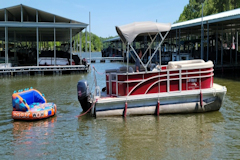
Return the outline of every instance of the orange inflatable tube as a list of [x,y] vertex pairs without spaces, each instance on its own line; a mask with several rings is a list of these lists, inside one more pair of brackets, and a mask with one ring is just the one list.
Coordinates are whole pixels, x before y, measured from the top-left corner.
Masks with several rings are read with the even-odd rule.
[[15,91],[12,96],[12,103],[13,107],[12,116],[13,119],[24,120],[34,120],[47,118],[55,115],[57,111],[57,107],[56,104],[52,103],[47,103],[47,101],[42,93],[41,94],[38,90],[32,89],[26,89],[23,91],[24,90],[20,90],[17,92]]

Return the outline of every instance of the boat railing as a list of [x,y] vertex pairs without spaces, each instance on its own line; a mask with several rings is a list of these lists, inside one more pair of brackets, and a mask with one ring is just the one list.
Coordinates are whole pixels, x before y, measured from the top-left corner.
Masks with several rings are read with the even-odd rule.
[[115,70],[111,70],[114,72],[106,72],[106,82],[107,94],[111,96],[125,96],[143,94],[157,93],[170,92],[179,92],[191,90],[195,90],[211,88],[213,84],[213,65],[211,61],[206,62],[188,63],[170,63],[170,65],[165,66],[161,66],[161,71],[124,73],[120,73]]

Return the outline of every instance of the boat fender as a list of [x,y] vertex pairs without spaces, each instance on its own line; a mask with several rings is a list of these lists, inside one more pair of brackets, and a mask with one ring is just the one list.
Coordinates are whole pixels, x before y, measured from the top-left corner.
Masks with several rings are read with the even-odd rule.
[[127,109],[127,100],[125,103],[124,114],[123,112],[124,119],[126,117]]
[[158,99],[157,108],[157,113],[156,111],[158,117],[159,115],[160,105],[160,101]]
[[103,89],[102,87],[102,92],[105,92],[106,91],[106,87],[104,87]]
[[203,96],[201,90],[200,93],[200,106],[203,107]]

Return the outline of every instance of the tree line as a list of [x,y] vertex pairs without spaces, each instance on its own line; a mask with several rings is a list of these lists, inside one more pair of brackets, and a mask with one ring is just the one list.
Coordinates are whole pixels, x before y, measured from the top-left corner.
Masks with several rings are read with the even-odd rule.
[[[87,41],[90,41],[90,34],[91,36],[91,51],[94,52],[98,52],[102,50],[102,49],[107,47],[107,44],[102,42],[106,41],[104,40],[110,39],[115,37],[117,36],[110,36],[105,38],[101,37],[99,37],[96,35],[92,33],[91,33],[84,31],[86,32],[82,32],[81,35],[82,47],[81,45],[82,51],[86,52],[84,51],[87,51],[88,53],[89,49],[89,42],[86,46],[86,34],[87,36]],[[73,38],[73,41],[78,43],[79,45],[79,35],[75,35]]]
[[202,3],[203,5],[203,16],[205,16],[222,12],[238,8],[240,7],[240,0],[189,0],[189,4],[187,4],[184,8],[183,12],[180,15],[179,19],[175,22],[173,23],[181,22],[193,19],[198,18],[202,16]]

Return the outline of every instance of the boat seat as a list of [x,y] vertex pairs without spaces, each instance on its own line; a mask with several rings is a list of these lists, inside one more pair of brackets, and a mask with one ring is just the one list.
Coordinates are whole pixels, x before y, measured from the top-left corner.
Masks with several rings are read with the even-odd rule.
[[191,60],[177,61],[172,61],[168,62],[167,69],[176,69],[185,67],[189,67],[200,66],[204,65],[204,63],[208,63],[203,60],[199,59],[193,59],[195,60]]
[[104,71],[106,72],[104,73],[108,73],[117,72],[117,69],[109,69]]
[[[127,67],[125,66],[120,67],[117,71],[117,73],[126,73],[127,71]],[[135,72],[134,71],[133,67],[131,66],[128,67],[128,72],[131,73]]]
[[213,62],[209,60],[208,62],[200,63],[185,64],[182,64],[178,65],[179,68],[184,69],[193,69],[197,68],[195,69],[200,68],[212,68],[213,66]]
[[17,111],[29,111],[30,109],[29,105],[30,106],[35,103],[46,103],[46,100],[45,99],[40,92],[38,92],[35,90],[28,90],[30,91],[26,91],[13,94],[12,98],[13,108]]
[[42,95],[36,91],[34,90],[32,90],[32,91],[20,93],[19,96],[20,96],[24,99],[25,99],[27,104],[30,105],[33,103],[46,103],[46,102]]

